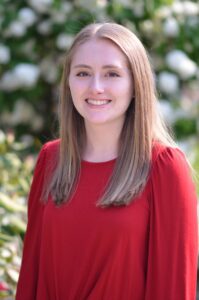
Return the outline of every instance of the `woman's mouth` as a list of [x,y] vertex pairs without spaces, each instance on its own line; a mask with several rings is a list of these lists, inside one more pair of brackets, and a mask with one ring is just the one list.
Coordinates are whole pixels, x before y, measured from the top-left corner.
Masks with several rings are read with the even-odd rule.
[[89,104],[96,106],[100,106],[109,104],[111,101],[112,100],[104,99],[100,99],[102,100],[96,99],[86,99],[86,102]]

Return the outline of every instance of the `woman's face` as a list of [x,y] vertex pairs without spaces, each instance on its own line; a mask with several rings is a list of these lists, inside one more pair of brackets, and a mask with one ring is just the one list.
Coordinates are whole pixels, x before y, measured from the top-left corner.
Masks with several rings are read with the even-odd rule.
[[108,40],[104,39],[93,39],[81,45],[75,53],[72,60],[69,77],[69,85],[74,105],[76,109],[84,119],[86,125],[92,124],[108,124],[111,122],[117,122],[117,124],[122,126],[125,118],[125,114],[133,96],[133,84],[131,72],[128,67],[128,63],[125,55],[115,44]]

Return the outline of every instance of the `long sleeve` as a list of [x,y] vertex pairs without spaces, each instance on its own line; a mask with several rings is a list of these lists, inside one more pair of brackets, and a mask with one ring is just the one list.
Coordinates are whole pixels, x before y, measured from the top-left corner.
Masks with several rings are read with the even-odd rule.
[[147,274],[147,285],[146,289],[145,300],[196,300],[197,258],[198,249],[197,232],[197,201],[196,192],[191,177],[189,168],[184,156],[180,150],[172,148],[167,148],[158,155],[152,170],[150,206],[150,223],[149,248]]
[[40,152],[35,169],[32,183],[29,195],[28,204],[28,219],[27,230],[25,235],[22,262],[19,279],[18,283],[16,296],[16,300],[36,300],[37,283],[39,264],[39,259],[41,236],[42,220],[44,205],[40,202],[40,198],[43,186],[44,177],[45,169],[45,160],[46,155],[44,146]]

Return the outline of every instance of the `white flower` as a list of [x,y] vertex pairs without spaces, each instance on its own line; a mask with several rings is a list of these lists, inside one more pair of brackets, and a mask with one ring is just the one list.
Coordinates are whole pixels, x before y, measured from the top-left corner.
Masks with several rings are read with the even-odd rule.
[[172,17],[168,18],[167,18],[163,25],[163,32],[164,32],[166,36],[170,37],[174,37],[178,36],[179,32],[179,27],[178,23],[176,19]]
[[173,50],[166,55],[166,62],[170,69],[176,71],[182,79],[187,79],[197,74],[197,67],[196,63],[191,60],[183,51],[179,50]]
[[14,69],[14,74],[19,81],[21,87],[33,87],[36,83],[38,79],[40,71],[38,67],[36,65],[25,63],[20,63],[22,64],[18,64]]
[[46,82],[51,83],[55,83],[57,79],[58,75],[58,70],[57,66],[53,63],[52,62],[50,59],[47,58],[45,59],[41,62],[40,67],[41,73],[46,81]]
[[31,9],[27,7],[20,9],[18,15],[18,17],[22,24],[23,23],[26,27],[27,25],[27,27],[32,25],[36,22],[37,18],[37,17],[34,11]]
[[52,23],[51,20],[47,20],[45,21],[44,21],[38,24],[37,29],[40,34],[44,35],[48,35],[51,31],[52,27]]
[[28,134],[25,134],[20,137],[20,142],[24,145],[26,146],[24,147],[28,147],[33,146],[34,142],[34,139],[32,135]]
[[197,67],[196,63],[189,59],[185,60],[183,64],[178,67],[179,75],[180,75],[182,79],[187,79],[195,75],[196,75],[197,71]]
[[154,31],[154,23],[150,20],[146,20],[142,22],[140,26],[141,30],[146,34],[151,35]]
[[63,33],[62,33],[60,34],[59,34],[56,40],[56,44],[57,46],[60,50],[64,50],[68,49],[71,45],[74,39],[75,38],[71,35]]
[[1,256],[2,258],[6,258],[6,259],[11,257],[12,254],[11,253],[9,250],[4,248],[4,249],[1,250]]
[[48,12],[51,7],[51,6],[53,2],[53,0],[28,0],[28,2],[37,12],[42,13]]
[[164,71],[160,73],[158,77],[158,85],[161,91],[167,94],[172,94],[176,93],[179,89],[179,80],[177,76],[176,75],[169,72]]
[[44,124],[44,120],[41,116],[37,115],[36,114],[34,118],[32,123],[31,121],[31,127],[34,131],[38,131],[41,130]]
[[0,44],[0,62],[1,64],[5,64],[9,62],[10,58],[10,49],[4,45],[2,44]]
[[0,144],[4,143],[6,140],[6,136],[2,130],[0,128]]
[[97,0],[97,2],[98,6],[103,7],[101,8],[106,7],[107,3],[107,0]]
[[183,2],[179,1],[174,1],[172,5],[171,4],[171,8],[172,12],[178,15],[182,15],[184,12]]
[[172,123],[173,122],[173,118],[172,118],[174,111],[171,105],[168,101],[164,100],[160,100],[159,102],[158,100],[158,108],[161,115],[162,115],[166,122]]
[[[17,283],[19,278],[19,274],[18,271],[17,271],[14,269],[8,268],[7,271],[8,275],[14,283]],[[14,217],[13,218],[14,220]],[[9,222],[10,224],[10,221]]]
[[183,51],[179,50],[173,50],[169,52],[166,56],[166,60],[167,64],[170,68],[174,68],[178,66],[175,65],[178,65],[182,63],[183,61],[187,59],[187,57],[185,53]]
[[73,8],[72,4],[68,2],[63,2],[65,3],[61,3],[60,6],[59,10],[55,9],[57,10],[52,10],[50,11],[51,15],[51,20],[55,23],[60,24],[65,23],[66,20],[68,15],[69,15]]
[[65,23],[67,17],[65,13],[66,12],[60,11],[52,11],[51,14],[51,20],[54,22],[52,23],[61,24]]
[[184,10],[184,14],[187,16],[194,16],[198,14],[199,12],[199,4],[197,3],[195,3],[191,1],[185,1],[183,2]]
[[13,21],[8,28],[8,31],[7,29],[6,33],[8,36],[21,37],[25,35],[26,31],[26,27],[22,22],[18,21]]
[[16,78],[16,77],[12,71],[8,71],[4,73],[1,79],[0,84],[0,89],[7,91],[13,91],[17,89],[20,85],[19,84],[18,78]]
[[12,124],[15,125],[22,123],[25,124],[32,122],[36,116],[36,114],[32,105],[27,101],[23,99],[19,99],[15,104],[14,109],[12,115]]
[[39,75],[40,72],[38,67],[34,65],[26,63],[21,63],[16,66],[12,71],[7,71],[3,76],[0,82],[0,88],[3,90],[12,91],[18,89],[18,88],[31,87],[35,85],[38,79]]
[[137,1],[134,3],[133,4],[131,0],[130,3],[131,1],[131,7],[135,16],[140,17],[142,17],[144,13],[144,10],[145,6],[143,1]]
[[[12,263],[13,262],[15,266],[16,264],[19,268],[21,265],[21,261],[22,261],[21,257],[20,257],[16,255],[14,255],[12,259]],[[27,203],[25,202],[25,200],[23,204]],[[15,253],[18,252],[17,249]]]
[[160,8],[155,11],[155,15],[160,19],[164,19],[170,17],[171,15],[171,8],[167,6],[161,6]]
[[158,106],[160,113],[166,121],[167,122],[170,124],[172,124],[178,119],[185,116],[186,115],[184,111],[181,109],[174,109],[169,101],[163,100],[158,101]]
[[189,16],[193,16],[197,15],[199,11],[199,7],[198,3],[195,3],[191,1],[173,1],[175,2],[171,5],[171,9],[174,14],[178,15]]
[[[31,104],[31,103],[24,99],[20,99],[15,102],[14,108],[12,113],[4,112],[1,116],[2,121],[6,124],[8,124],[11,126],[15,126],[19,124],[30,124],[31,128],[36,131],[41,129],[43,127],[44,121],[42,117],[36,113],[36,112]],[[27,145],[25,146],[30,146],[32,142],[32,138],[28,136],[24,136],[24,140],[22,141]]]
[[72,11],[73,7],[71,3],[69,2],[63,2],[65,3],[61,3],[61,11],[65,12],[66,13],[70,13]]

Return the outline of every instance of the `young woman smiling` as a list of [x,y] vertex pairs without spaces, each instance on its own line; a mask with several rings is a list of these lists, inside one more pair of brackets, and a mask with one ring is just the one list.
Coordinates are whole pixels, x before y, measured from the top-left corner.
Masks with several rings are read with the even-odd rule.
[[60,116],[60,139],[45,144],[40,152],[29,197],[28,210],[28,224],[25,238],[22,264],[17,291],[16,300],[168,300],[194,300],[196,291],[197,253],[197,232],[196,195],[189,168],[183,153],[178,149],[168,133],[158,112],[153,73],[145,50],[139,39],[125,27],[114,23],[89,24],[77,35],[66,57],[64,65],[61,89]]

